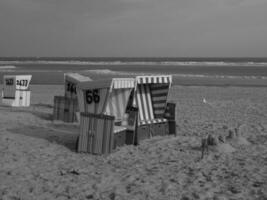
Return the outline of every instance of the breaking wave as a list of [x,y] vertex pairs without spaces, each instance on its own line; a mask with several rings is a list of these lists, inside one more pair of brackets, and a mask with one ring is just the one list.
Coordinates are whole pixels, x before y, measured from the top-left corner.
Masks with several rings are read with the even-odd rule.
[[[245,76],[221,75],[212,75],[194,74],[180,74],[176,73],[171,75],[173,75],[173,78],[205,78],[224,79],[243,79],[254,80],[258,79],[267,80],[267,76]],[[103,75],[127,75],[131,76],[146,75],[157,75],[162,74],[162,73],[136,72],[117,71],[115,71],[108,69],[100,69],[98,70],[84,70],[82,71],[83,73],[88,75],[92,74]]]
[[179,66],[266,66],[267,68],[267,62],[250,62],[244,61],[237,62],[215,61],[86,61],[68,60],[58,61],[36,60],[25,60],[23,61],[0,61],[0,64],[46,64],[77,65],[129,65],[157,65],[168,66],[172,65]]
[[17,66],[9,65],[2,65],[4,66],[0,66],[0,69],[15,69],[16,67]]

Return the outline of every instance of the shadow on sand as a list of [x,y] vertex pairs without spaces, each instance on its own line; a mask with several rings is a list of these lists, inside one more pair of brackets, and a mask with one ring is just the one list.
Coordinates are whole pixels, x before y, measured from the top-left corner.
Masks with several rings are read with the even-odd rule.
[[8,129],[9,132],[16,134],[24,135],[37,138],[45,139],[52,143],[56,143],[57,144],[62,145],[68,148],[72,151],[76,151],[76,143],[78,136],[79,130],[77,126],[68,125],[64,126],[63,124],[61,125],[55,125],[51,124],[51,127],[45,127],[27,126],[16,128]]

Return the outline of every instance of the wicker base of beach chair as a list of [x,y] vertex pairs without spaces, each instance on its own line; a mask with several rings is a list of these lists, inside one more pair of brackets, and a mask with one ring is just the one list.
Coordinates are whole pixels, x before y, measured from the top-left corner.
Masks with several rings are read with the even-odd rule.
[[169,120],[168,122],[169,134],[172,135],[176,135],[177,134],[176,129],[176,121],[174,120]]
[[145,125],[139,126],[137,128],[137,131],[135,135],[135,144],[139,144],[142,140],[147,139],[149,139],[151,137],[150,124]]
[[126,132],[126,136],[125,140],[126,138],[125,143],[128,145],[134,145],[135,143],[135,131],[131,130],[127,130]]
[[53,118],[54,120],[58,120],[70,123],[76,122],[77,120],[76,113],[78,110],[78,104],[77,99],[73,99],[67,98],[63,96],[55,96],[54,99],[54,103]]
[[152,136],[164,136],[169,134],[169,129],[168,122],[162,122],[164,123],[159,123],[151,124],[150,127],[151,127],[150,130]]
[[124,146],[126,143],[126,130],[122,130],[122,131],[115,133],[114,134],[114,149],[116,149],[118,147]]

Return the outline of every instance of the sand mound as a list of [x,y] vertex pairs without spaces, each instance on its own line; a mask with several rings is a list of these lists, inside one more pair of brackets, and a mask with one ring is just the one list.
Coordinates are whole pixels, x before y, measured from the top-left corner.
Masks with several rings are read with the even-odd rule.
[[241,136],[245,136],[249,135],[250,131],[250,129],[249,125],[245,124],[242,124],[238,129],[238,134]]
[[250,145],[250,142],[244,137],[240,136],[236,138],[235,141],[238,145]]
[[216,147],[217,151],[221,153],[231,153],[235,152],[235,148],[233,148],[230,144],[226,143],[220,143],[222,144],[218,144]]

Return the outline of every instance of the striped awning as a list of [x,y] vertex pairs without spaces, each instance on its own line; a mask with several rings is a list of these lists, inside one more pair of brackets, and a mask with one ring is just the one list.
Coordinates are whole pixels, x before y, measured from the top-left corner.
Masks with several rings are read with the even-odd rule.
[[171,83],[172,81],[172,76],[168,75],[157,75],[153,76],[137,76],[136,78],[137,84],[142,84],[157,83]]
[[131,94],[132,88],[124,88],[120,89],[113,89],[110,94],[109,97],[106,107],[105,113],[109,115],[115,116],[115,120],[122,120],[127,106],[130,94]]
[[135,85],[135,79],[131,78],[113,78],[112,80],[112,84],[110,90],[110,95],[107,104],[105,112],[109,115],[115,116],[115,120],[122,120],[125,113],[126,108],[128,103],[129,97]]
[[135,100],[139,109],[139,117],[138,121],[140,122],[145,121],[149,121],[153,119],[154,119],[154,115],[153,110],[151,96],[150,89],[149,85],[147,85],[141,84],[137,86],[136,96],[136,100]]
[[115,89],[130,88],[134,88],[135,84],[135,79],[131,78],[113,78],[112,81],[114,90]]
[[167,122],[167,119],[163,118],[158,118],[154,119],[148,120],[138,122],[138,125],[144,125],[149,124],[160,123]]
[[136,79],[136,92],[134,101],[134,105],[138,106],[139,111],[139,115],[138,122],[139,125],[155,123],[158,123],[166,121],[166,119],[164,119],[164,111],[165,111],[168,94],[171,82],[172,82],[172,76],[162,75],[164,76],[138,76]]

